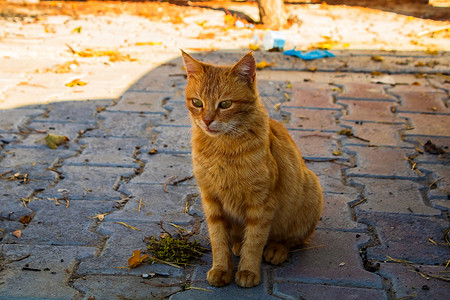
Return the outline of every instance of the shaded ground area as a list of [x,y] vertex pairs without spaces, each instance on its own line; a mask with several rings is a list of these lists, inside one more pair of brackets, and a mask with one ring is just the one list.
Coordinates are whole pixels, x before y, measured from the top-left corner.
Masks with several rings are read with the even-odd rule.
[[[337,57],[306,61],[277,52],[255,51],[256,60],[271,65],[257,72],[258,85],[262,99],[270,115],[284,124],[299,147],[309,167],[318,174],[324,189],[325,203],[323,216],[309,246],[292,252],[288,261],[280,266],[263,265],[263,283],[255,289],[242,289],[233,284],[222,289],[210,287],[206,281],[206,273],[212,262],[210,253],[184,268],[144,262],[135,268],[129,268],[129,259],[135,250],[148,253],[145,237],[165,235],[164,229],[176,236],[181,227],[204,247],[209,247],[206,224],[192,171],[189,139],[190,125],[184,98],[185,78],[179,47],[206,62],[232,64],[249,50],[249,41],[264,34],[264,28],[237,28],[223,10],[185,7],[168,3],[92,3],[42,2],[38,9],[40,16],[24,17],[23,6],[14,6],[0,23],[0,298],[11,299],[231,299],[448,299],[450,161],[449,157],[450,137],[450,72],[447,31],[442,29],[449,23],[413,18],[365,8],[323,5],[287,6],[301,21],[283,32],[302,48],[330,48]],[[50,149],[44,140],[48,133],[68,137],[57,149]],[[229,8],[257,17],[256,5],[231,3]],[[126,13],[124,8],[143,13],[142,17]],[[2,11],[11,6],[0,1]]]
[[[448,69],[448,55],[432,56],[417,54],[383,56],[383,61],[373,60],[371,54],[342,52],[335,58],[306,62],[277,53],[258,52],[255,58],[276,63],[277,68],[258,71],[258,84],[262,98],[271,116],[285,125],[298,145],[309,167],[318,174],[324,189],[325,203],[323,216],[309,246],[292,253],[288,262],[276,267],[263,264],[263,283],[255,289],[242,289],[233,284],[224,288],[211,288],[206,281],[206,272],[212,263],[210,254],[182,269],[162,264],[144,264],[132,269],[126,267],[134,250],[147,251],[144,237],[164,235],[161,224],[175,235],[177,226],[187,231],[205,247],[209,247],[206,224],[192,173],[189,140],[190,125],[182,94],[187,80],[180,73],[181,59],[177,58],[152,70],[133,85],[118,99],[95,101],[73,101],[31,106],[0,111],[1,161],[0,227],[2,231],[1,250],[0,296],[5,298],[116,299],[141,299],[169,297],[173,299],[280,299],[354,299],[395,299],[406,297],[445,299],[449,292],[445,270],[449,257],[448,242],[450,114],[448,76],[441,74]],[[233,63],[246,51],[195,53],[195,58],[214,63]],[[42,140],[49,133],[67,136],[71,140],[53,151]],[[187,179],[176,185],[172,181]],[[420,66],[405,61],[421,62]]]

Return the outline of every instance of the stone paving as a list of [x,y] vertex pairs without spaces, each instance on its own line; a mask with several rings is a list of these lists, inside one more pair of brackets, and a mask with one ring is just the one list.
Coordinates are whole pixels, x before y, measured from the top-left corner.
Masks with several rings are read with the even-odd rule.
[[[0,110],[0,117],[0,299],[7,299],[285,299],[448,299],[450,295],[446,265],[450,259],[450,253],[443,232],[449,228],[450,163],[449,54],[427,55],[423,53],[379,52],[385,60],[373,59],[373,52],[338,52],[335,58],[306,62],[277,53],[255,52],[257,61],[265,60],[276,63],[273,67],[257,72],[260,94],[271,116],[286,125],[309,167],[318,174],[324,189],[325,208],[316,232],[307,248],[292,252],[288,261],[277,267],[262,263],[262,284],[252,289],[242,289],[233,284],[223,288],[209,287],[205,276],[211,264],[211,254],[204,255],[201,261],[181,269],[162,264],[145,264],[129,270],[127,261],[135,249],[146,250],[145,237],[161,234],[160,221],[170,230],[173,223],[195,233],[193,238],[208,248],[207,228],[194,178],[174,185],[170,181],[184,179],[192,175],[190,147],[190,121],[184,105],[185,79],[180,58],[162,64],[144,75],[118,99],[91,101],[70,101]],[[218,51],[192,55],[200,60],[225,64],[235,62],[244,51]],[[49,133],[67,136],[71,140],[55,150],[48,148],[43,139]],[[434,150],[425,144],[429,140],[436,146]],[[157,274],[152,278],[141,277],[151,273]],[[186,290],[184,282],[194,288]]]

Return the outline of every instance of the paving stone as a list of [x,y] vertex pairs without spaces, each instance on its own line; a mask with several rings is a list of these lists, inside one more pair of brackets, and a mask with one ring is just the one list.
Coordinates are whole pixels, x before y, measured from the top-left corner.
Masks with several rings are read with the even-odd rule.
[[48,111],[46,113],[33,120],[40,121],[55,121],[72,122],[89,124],[94,123],[95,125],[96,121],[95,118],[99,111],[112,104],[114,102],[111,100],[89,100],[85,101],[74,101],[58,102],[49,104],[41,107],[46,109]]
[[69,198],[69,200],[86,200],[90,199],[97,200],[113,200],[120,199],[120,193],[115,190],[120,184],[120,180],[124,177],[131,177],[135,176],[135,170],[130,168],[108,167],[78,166],[64,166],[58,170],[61,171],[64,177],[64,179],[60,181],[53,187],[46,190],[38,196],[52,198],[56,197],[60,198],[65,196]]
[[306,160],[310,159],[319,160],[323,160],[323,161],[336,159],[341,160],[348,160],[348,156],[343,153],[340,155],[336,156],[331,153],[340,149],[338,149],[337,141],[330,134],[322,133],[324,134],[305,131],[290,130],[289,133],[299,149],[302,155]]
[[192,217],[185,212],[187,197],[198,194],[196,186],[167,186],[165,193],[163,185],[128,184],[124,188],[127,194],[132,195],[132,199],[126,203],[122,209],[107,216],[107,220],[116,221],[126,221],[130,220],[138,222],[159,222],[163,220],[178,223],[187,223],[192,221]]
[[130,276],[128,275],[141,276],[142,274],[157,273],[172,277],[180,277],[184,275],[183,269],[173,267],[166,264],[143,264],[136,268],[128,269],[128,260],[132,255],[134,250],[139,250],[146,252],[146,244],[143,238],[153,236],[159,237],[162,232],[161,226],[153,222],[136,222],[128,221],[126,224],[140,230],[134,230],[123,225],[106,221],[102,221],[98,227],[97,232],[101,234],[105,235],[106,241],[100,252],[97,255],[84,260],[80,264],[76,273],[82,276],[95,275],[115,275]]
[[[384,277],[388,278],[392,281],[396,299],[415,297],[415,299],[446,299],[450,293],[450,286],[445,282],[432,277],[428,277],[427,275],[443,276],[441,272],[444,272],[444,266],[431,266],[417,265],[405,266],[401,264],[389,263],[382,263],[380,269],[380,274]],[[422,276],[419,272],[426,275]]]
[[9,110],[0,110],[0,133],[7,132],[16,132],[27,123],[30,119],[38,116],[44,113],[46,111],[43,109],[11,109]]
[[379,277],[373,273],[367,272],[363,267],[357,248],[369,241],[367,234],[346,232],[317,230],[314,234],[311,240],[311,246],[325,245],[325,246],[293,253],[292,256],[292,263],[286,263],[280,268],[274,271],[274,281],[283,281],[298,282],[308,284],[342,285],[349,287],[372,288],[381,288],[381,281]]
[[38,148],[48,148],[44,140],[48,133],[49,134],[62,135],[68,137],[70,141],[58,147],[64,149],[78,149],[77,145],[74,144],[74,140],[78,137],[80,133],[95,127],[94,123],[89,125],[90,124],[63,122],[33,122],[27,127],[44,133],[34,133],[33,131],[21,142],[21,146],[33,147]]
[[307,167],[313,171],[319,178],[324,193],[345,194],[350,194],[354,197],[356,197],[357,193],[356,189],[343,183],[343,174],[342,176],[343,169],[347,166],[340,163],[326,162],[310,162],[306,162]]
[[[67,149],[61,146],[56,149],[51,149],[46,146],[31,149],[27,147],[20,148],[21,145],[11,145],[6,148],[4,152],[6,157],[0,162],[0,168],[5,169],[12,169],[16,168],[23,171],[37,169],[36,166],[39,165],[38,168],[47,167],[45,168],[50,168],[59,161],[76,155],[76,150],[80,147],[77,145],[72,145]],[[46,174],[49,174],[53,171],[45,170],[40,170],[41,173],[39,177]]]
[[163,100],[168,98],[172,95],[168,93],[152,92],[137,92],[129,91],[124,94],[116,105],[111,107],[107,107],[107,111],[136,112],[141,112],[144,114],[157,114],[164,115],[168,112],[162,107]]
[[169,100],[168,103],[163,107],[169,111],[166,118],[162,120],[163,121],[159,124],[165,125],[178,126],[189,126],[191,125],[191,121],[189,116],[189,112],[186,107],[185,101],[175,101]]
[[[428,197],[433,200],[436,199],[449,200],[450,190],[450,168],[448,162],[447,164],[439,165],[431,164],[423,165],[422,168],[428,171],[432,172],[433,180],[428,189]],[[447,200],[447,206],[450,205]]]
[[396,214],[357,212],[357,221],[367,223],[375,228],[381,244],[367,248],[368,259],[383,261],[388,260],[387,256],[408,261],[419,264],[440,265],[444,263],[445,258],[448,254],[448,250],[433,244],[427,239],[431,238],[438,243],[444,243],[443,236],[443,232],[448,226],[448,222],[436,217],[426,217]]
[[140,151],[139,149],[148,143],[148,140],[144,138],[125,138],[123,137],[119,138],[111,137],[105,138],[84,138],[78,141],[81,145],[85,146],[83,152],[78,156],[69,159],[65,161],[65,165],[76,165],[97,166],[114,167],[139,168],[139,163],[136,159],[136,155]]
[[[211,299],[218,299],[222,300],[231,299],[262,299],[266,300],[278,298],[272,296],[267,293],[268,287],[268,270],[272,267],[263,262],[261,272],[261,283],[257,286],[252,288],[251,290],[242,288],[235,284],[234,280],[227,286],[218,288],[216,287],[210,286],[206,279],[208,272],[212,265],[212,254],[205,254],[202,259],[206,261],[206,264],[196,266],[191,279],[194,283],[194,286],[209,290],[209,292],[198,290],[191,290],[175,294],[168,299],[173,300],[184,299],[195,300],[200,299],[204,300]],[[238,263],[238,259],[233,256],[235,267]]]
[[354,168],[350,168],[345,171],[346,176],[353,177],[367,177],[378,178],[401,179],[416,179],[420,177],[419,173],[413,170],[412,169],[407,159],[408,153],[409,150],[389,148],[373,147],[345,147],[348,149],[348,153],[356,155],[356,165]]
[[191,127],[178,126],[174,128],[175,127],[169,126],[160,126],[153,129],[158,135],[155,141],[150,142],[149,150],[154,149],[161,153],[180,154],[185,154],[190,153],[191,149],[190,139],[191,137]]
[[68,282],[78,261],[85,259],[94,255],[96,249],[92,247],[60,246],[24,245],[20,245],[2,244],[2,256],[6,261],[19,259],[28,255],[30,256],[21,260],[5,264],[2,274],[2,283],[0,287],[0,298],[5,299],[72,299],[78,292],[69,286]]
[[376,84],[354,83],[346,83],[344,86],[344,91],[335,97],[340,101],[344,99],[355,100],[378,100],[392,102],[397,102],[396,98],[386,93],[384,89],[389,86]]
[[396,112],[418,112],[431,113],[443,113],[450,114],[450,109],[445,106],[445,102],[448,98],[447,94],[437,90],[431,93],[429,92],[418,91],[412,92],[397,92],[396,95],[400,96],[401,104],[398,106],[396,106]]
[[444,115],[423,114],[401,113],[400,112],[399,116],[406,118],[412,123],[412,129],[405,131],[405,135],[408,136],[423,137],[421,136],[434,137],[450,137],[450,116]]
[[[31,162],[26,162],[20,163],[9,155],[1,162],[0,169],[0,174],[6,174],[0,177],[4,180],[10,180],[12,181],[16,180],[25,184],[30,181],[39,180],[52,181],[56,181],[59,177],[57,173],[53,171],[49,170],[50,164],[48,163],[39,163],[35,161]],[[15,179],[16,174],[26,175],[26,179]],[[36,159],[40,159],[37,156]]]
[[[181,85],[186,85],[185,72],[181,70],[182,63],[181,58],[173,60],[169,63],[161,65],[149,72],[130,87],[129,91],[148,91],[164,93],[169,93],[173,92],[175,88]],[[175,74],[179,76],[170,76],[171,74],[173,75]]]
[[396,213],[403,214],[426,215],[432,216],[441,214],[440,210],[425,205],[420,190],[424,188],[423,186],[415,182],[400,180],[381,179],[360,178],[356,179],[352,179],[350,183],[364,186],[363,196],[367,199],[356,207],[357,211],[375,212]]
[[357,123],[371,122],[373,123],[396,124],[401,124],[406,122],[402,119],[398,118],[392,113],[391,108],[393,103],[384,101],[371,101],[349,100],[339,100],[338,103],[345,105],[348,111],[348,115],[342,116],[341,120],[346,121],[351,121]]
[[174,278],[164,279],[160,278],[148,279],[144,279],[140,276],[125,276],[127,275],[115,276],[90,275],[75,280],[73,284],[74,288],[80,291],[85,295],[85,299],[154,299],[163,299],[178,291],[182,291],[182,278]]
[[295,83],[292,92],[293,96],[292,96],[290,101],[283,103],[281,106],[282,109],[291,108],[310,108],[332,110],[341,110],[342,106],[335,104],[333,99],[333,95],[337,92],[338,88],[328,85],[330,84],[316,83]]
[[[0,183],[1,190],[0,195],[0,200],[3,202],[16,202],[22,206],[22,197],[27,199],[30,197],[34,200],[33,195],[46,189],[46,188],[54,183],[53,180],[32,180],[25,184],[23,181],[17,181],[1,180]],[[11,204],[2,203],[2,205],[6,205],[5,210]],[[7,210],[12,209],[11,207]]]
[[413,92],[431,93],[442,92],[434,86],[428,84],[426,85],[397,85],[389,89],[390,94],[394,94],[395,95],[400,93]]
[[101,121],[96,129],[86,132],[82,137],[145,137],[150,138],[154,134],[152,128],[159,122],[163,115],[144,114],[128,112],[121,112],[119,111],[115,112],[103,111],[98,117]]
[[[190,154],[171,155],[162,153],[148,154],[147,149],[143,148],[142,160],[146,162],[144,172],[132,179],[130,182],[136,184],[140,183],[145,184],[165,184],[169,178],[174,176],[177,178],[172,181],[184,179],[193,175],[192,162],[192,158]],[[194,184],[194,179],[179,184]]]
[[60,205],[56,205],[54,200],[43,199],[43,200],[32,201],[28,206],[35,214],[31,222],[22,231],[22,235],[20,240],[13,236],[8,236],[2,241],[6,243],[13,243],[35,245],[52,245],[75,246],[98,246],[102,239],[96,233],[89,230],[94,222],[91,218],[95,216],[97,211],[112,211],[114,203],[103,201],[70,201],[68,207],[66,207],[66,202],[61,199]]
[[348,194],[344,194],[324,193],[324,206],[322,215],[321,219],[318,224],[318,227],[322,229],[336,229],[340,230],[363,231],[367,227],[354,221],[353,221],[349,206],[349,203],[355,200],[355,198]]
[[319,285],[296,283],[286,283],[282,282],[274,284],[274,295],[283,299],[329,299],[342,300],[365,299],[388,299],[386,294],[383,290],[375,289],[356,288],[348,287],[342,287],[326,285]]
[[342,124],[351,128],[353,135],[357,137],[364,139],[368,141],[363,141],[353,137],[347,138],[343,141],[344,146],[357,144],[362,145],[388,146],[391,147],[411,147],[411,144],[404,142],[401,138],[400,132],[405,129],[405,124],[394,125],[396,124],[373,123],[363,122],[343,121]]
[[331,110],[302,109],[300,108],[283,108],[282,112],[290,114],[290,123],[285,126],[290,129],[296,129],[319,130],[325,132],[335,132],[340,130],[340,126],[337,124],[336,120],[340,112]]
[[263,103],[266,102],[267,98],[273,97],[278,99],[278,102],[282,100],[286,100],[286,95],[285,97],[284,92],[290,92],[289,88],[286,87],[288,80],[283,80],[276,78],[269,78],[272,80],[265,80],[264,76],[260,76],[261,72],[257,72],[256,78],[257,80],[257,86],[259,94]]

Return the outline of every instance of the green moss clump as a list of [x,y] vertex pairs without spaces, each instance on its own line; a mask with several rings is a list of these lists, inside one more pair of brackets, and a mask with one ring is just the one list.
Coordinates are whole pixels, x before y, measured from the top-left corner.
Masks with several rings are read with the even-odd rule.
[[210,250],[200,246],[197,241],[191,242],[187,240],[181,239],[174,239],[171,235],[167,234],[158,240],[153,236],[150,237],[148,246],[147,246],[153,257],[149,260],[152,262],[165,262],[170,264],[174,264],[180,266],[185,266],[189,264],[192,260],[200,258],[202,254]]

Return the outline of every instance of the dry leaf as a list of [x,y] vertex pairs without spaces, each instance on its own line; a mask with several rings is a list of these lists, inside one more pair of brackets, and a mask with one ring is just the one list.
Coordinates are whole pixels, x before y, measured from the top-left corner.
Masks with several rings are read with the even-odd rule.
[[260,70],[261,69],[269,67],[275,64],[273,63],[269,63],[264,60],[256,64],[256,68]]
[[280,109],[281,103],[278,103],[274,105],[275,112],[276,110],[278,112]]
[[79,33],[80,35],[82,28],[81,26],[78,27],[73,29],[72,32],[73,33]]
[[78,86],[82,86],[87,85],[87,83],[82,81],[79,79],[75,79],[70,82],[65,84],[66,86],[71,87]]
[[136,230],[141,230],[137,228],[127,224],[123,222],[113,222],[111,223],[116,223],[124,226],[131,229]]
[[373,55],[371,58],[371,60],[376,62],[380,62],[384,61],[384,57],[379,55]]
[[290,101],[291,99],[290,95],[289,94],[285,92],[284,95],[286,99],[286,101]]
[[11,233],[13,234],[13,235],[18,238],[21,238],[21,230],[17,230]]
[[25,215],[20,218],[20,222],[25,225],[30,223],[32,219],[33,218],[29,215]]
[[148,154],[153,155],[158,153],[157,149],[154,148],[152,149],[148,152]]
[[149,255],[147,254],[143,254],[141,257],[141,251],[139,250],[134,250],[133,253],[132,258],[131,256],[128,260],[129,267],[132,268],[136,267],[143,263],[145,260],[149,258]]
[[259,50],[259,45],[255,44],[249,44],[249,49],[253,51]]
[[65,136],[50,134],[46,136],[44,140],[45,140],[48,147],[52,149],[57,149],[57,146],[61,145],[69,141],[69,138]]
[[342,155],[342,152],[338,150],[335,150],[331,153],[335,156],[338,156]]

